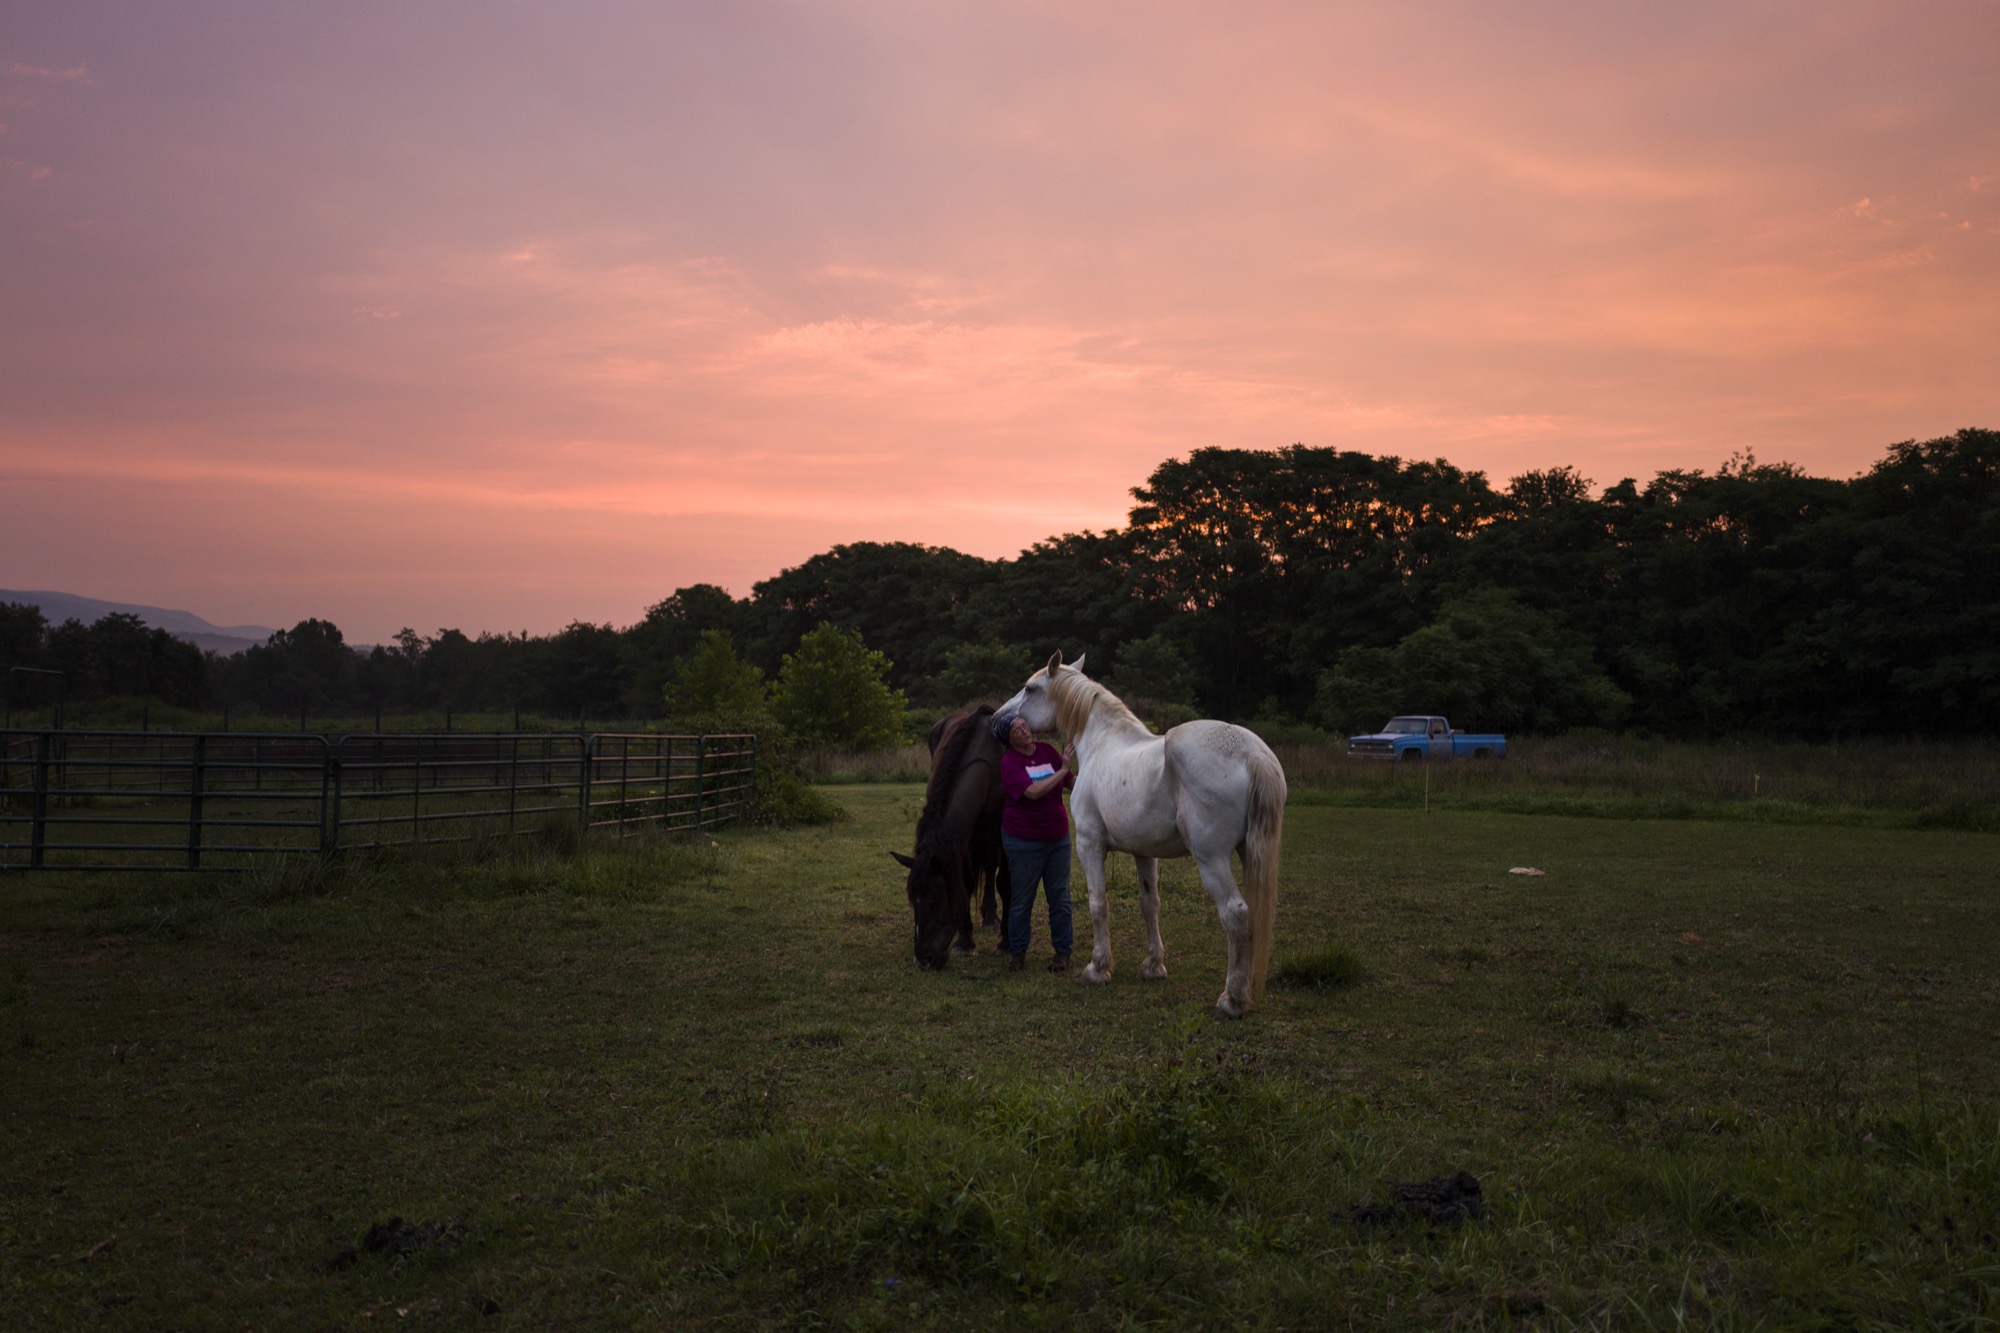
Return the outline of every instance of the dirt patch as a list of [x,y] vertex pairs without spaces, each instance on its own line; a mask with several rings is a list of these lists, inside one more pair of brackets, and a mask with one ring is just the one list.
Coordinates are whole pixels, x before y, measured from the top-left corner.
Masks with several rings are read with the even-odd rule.
[[385,1255],[393,1265],[400,1265],[412,1255],[427,1251],[450,1253],[464,1244],[467,1237],[466,1225],[462,1217],[436,1221],[407,1222],[399,1216],[369,1226],[357,1246],[343,1249],[321,1262],[322,1269],[329,1272],[342,1271],[356,1264],[363,1252]]
[[1454,1226],[1464,1220],[1483,1221],[1485,1212],[1481,1183],[1469,1172],[1462,1170],[1448,1177],[1433,1177],[1426,1181],[1405,1183],[1391,1182],[1392,1200],[1387,1204],[1355,1204],[1348,1209],[1349,1220],[1363,1227],[1420,1218],[1433,1226]]

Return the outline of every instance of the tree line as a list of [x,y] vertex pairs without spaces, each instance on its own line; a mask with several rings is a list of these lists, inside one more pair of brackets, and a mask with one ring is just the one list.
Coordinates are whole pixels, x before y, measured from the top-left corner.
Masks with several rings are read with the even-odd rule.
[[1676,737],[1992,734],[2000,730],[2000,432],[1968,429],[1939,439],[1898,443],[1859,477],[1837,481],[1741,456],[1715,471],[1673,470],[1600,488],[1569,466],[1528,472],[1497,488],[1476,470],[1326,448],[1206,449],[1161,464],[1139,488],[1124,527],[1049,537],[1011,559],[987,560],[943,547],[866,541],[837,546],[759,583],[742,599],[710,584],[680,587],[627,628],[577,622],[548,637],[403,631],[393,643],[356,653],[333,624],[310,619],[235,657],[205,656],[127,616],[47,627],[33,608],[0,607],[0,665],[49,665],[68,673],[72,698],[111,693],[314,712],[444,708],[651,719],[713,701],[713,684],[740,668],[771,689],[811,635],[827,625],[873,655],[884,687],[927,709],[1010,691],[1053,649],[1088,654],[1092,673],[1164,715],[1298,722],[1346,733],[1400,711],[1446,712],[1462,725],[1530,733],[1603,726]]

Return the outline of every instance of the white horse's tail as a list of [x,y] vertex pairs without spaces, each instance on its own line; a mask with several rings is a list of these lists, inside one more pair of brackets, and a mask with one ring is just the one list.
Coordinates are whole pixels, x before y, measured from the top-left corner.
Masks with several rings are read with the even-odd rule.
[[1251,938],[1249,997],[1253,1006],[1261,1002],[1273,944],[1282,835],[1287,786],[1281,764],[1267,748],[1259,744],[1250,756],[1250,797],[1244,840],[1241,850],[1244,871],[1241,891],[1248,909]]

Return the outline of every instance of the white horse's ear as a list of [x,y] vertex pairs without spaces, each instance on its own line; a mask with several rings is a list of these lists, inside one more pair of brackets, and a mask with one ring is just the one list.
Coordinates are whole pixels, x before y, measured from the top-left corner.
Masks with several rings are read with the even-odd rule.
[[1051,656],[1046,666],[1046,670],[1049,676],[1053,677],[1063,664],[1061,652],[1058,648]]
[[1069,665],[1080,674],[1083,672],[1084,664],[1088,653],[1082,654]]

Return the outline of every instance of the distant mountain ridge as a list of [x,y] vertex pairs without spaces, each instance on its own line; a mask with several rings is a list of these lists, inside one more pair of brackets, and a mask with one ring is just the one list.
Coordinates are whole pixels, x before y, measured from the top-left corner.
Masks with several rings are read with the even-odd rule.
[[51,626],[73,618],[89,625],[109,614],[133,614],[150,627],[165,630],[176,638],[227,656],[267,642],[275,629],[258,625],[218,626],[188,611],[106,601],[57,591],[21,591],[0,589],[0,601],[38,606]]

